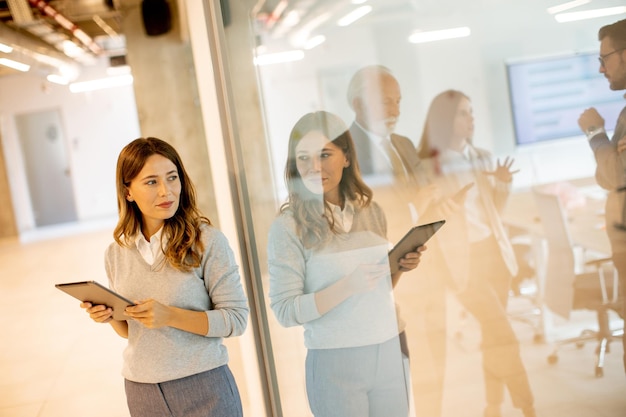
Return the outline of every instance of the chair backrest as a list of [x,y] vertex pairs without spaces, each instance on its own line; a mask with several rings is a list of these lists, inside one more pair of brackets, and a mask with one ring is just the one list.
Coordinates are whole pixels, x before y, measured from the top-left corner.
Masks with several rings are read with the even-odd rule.
[[575,266],[575,255],[565,213],[557,195],[534,190],[533,194],[538,212],[543,228],[548,250],[545,277],[543,285],[543,295],[545,303],[553,312],[567,319],[572,309],[574,296]]

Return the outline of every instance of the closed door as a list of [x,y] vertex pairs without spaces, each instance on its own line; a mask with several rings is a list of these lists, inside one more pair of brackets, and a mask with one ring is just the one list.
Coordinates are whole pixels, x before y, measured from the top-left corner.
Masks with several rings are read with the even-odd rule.
[[24,114],[16,116],[16,124],[25,162],[26,174],[36,227],[72,222],[77,220],[71,174],[67,158],[66,143],[59,109],[49,110]]

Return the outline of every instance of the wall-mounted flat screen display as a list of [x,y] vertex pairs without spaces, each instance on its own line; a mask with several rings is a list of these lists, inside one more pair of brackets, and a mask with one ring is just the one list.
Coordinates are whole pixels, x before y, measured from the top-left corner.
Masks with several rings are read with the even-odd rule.
[[599,73],[598,52],[590,52],[536,59],[510,61],[506,64],[512,113],[513,117],[516,143],[520,145],[532,144],[582,135],[577,123],[579,115],[588,107],[595,107],[605,120],[607,130],[613,130],[619,113],[626,103],[623,91],[612,91],[603,74]]

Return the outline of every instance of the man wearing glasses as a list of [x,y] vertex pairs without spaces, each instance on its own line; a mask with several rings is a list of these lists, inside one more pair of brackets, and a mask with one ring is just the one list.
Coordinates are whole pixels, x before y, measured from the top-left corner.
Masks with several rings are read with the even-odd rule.
[[[609,139],[604,127],[605,122],[595,108],[590,108],[584,111],[579,118],[578,123],[582,131],[586,134],[597,163],[595,178],[599,185],[608,191],[605,211],[607,235],[610,241],[613,261],[619,276],[622,299],[622,317],[626,316],[626,242],[626,151],[626,106],[618,117],[613,136]],[[599,30],[598,37],[600,41],[599,71],[608,79],[610,90],[626,90],[626,19],[604,26]],[[623,338],[624,348],[624,364],[626,370],[626,338]]]

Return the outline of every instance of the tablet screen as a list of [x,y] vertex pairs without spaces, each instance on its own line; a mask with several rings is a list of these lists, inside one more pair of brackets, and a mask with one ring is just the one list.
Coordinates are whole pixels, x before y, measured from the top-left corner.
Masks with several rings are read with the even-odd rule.
[[134,305],[133,302],[118,294],[106,287],[95,281],[82,281],[80,282],[75,282],[56,284],[55,287],[63,291],[77,299],[84,302],[89,302],[95,305],[105,305],[113,309],[113,318],[116,320],[126,320],[129,318],[124,315],[124,311],[127,306]]
[[445,222],[445,220],[440,220],[435,222],[416,226],[410,229],[408,233],[393,247],[389,253],[390,270],[392,274],[398,271],[399,267],[398,262],[404,255],[415,250],[427,242]]

